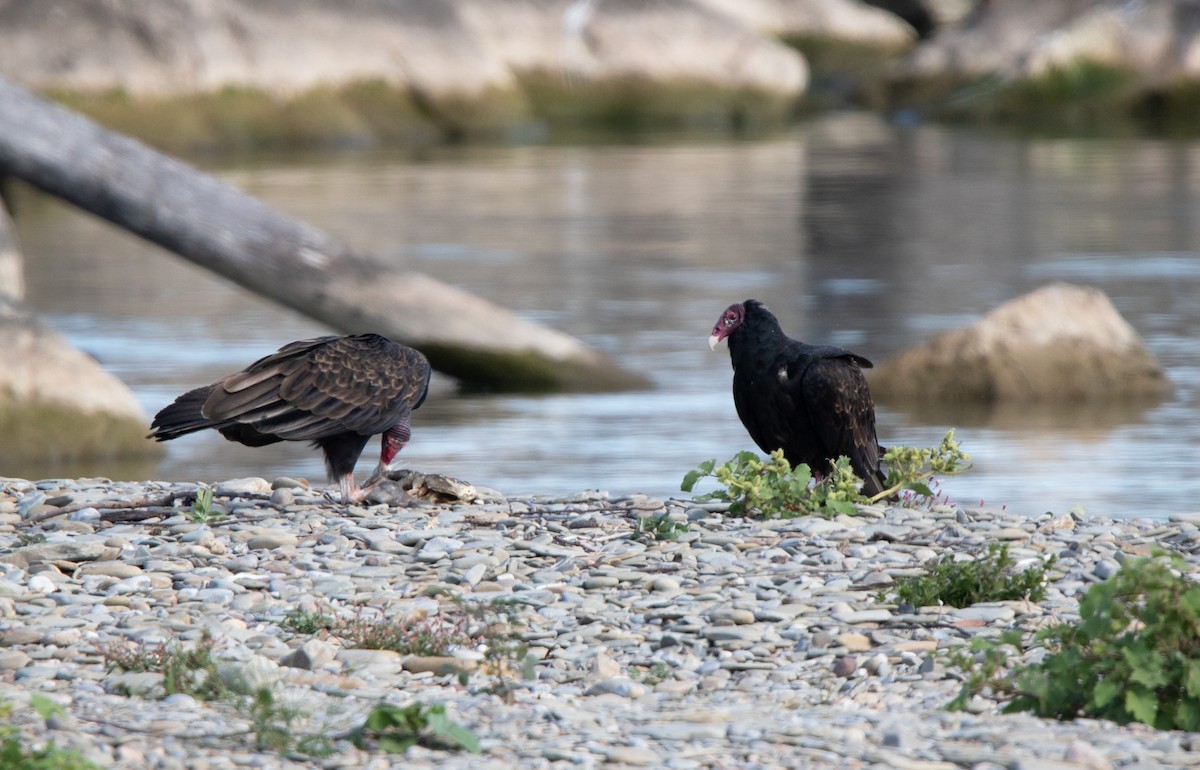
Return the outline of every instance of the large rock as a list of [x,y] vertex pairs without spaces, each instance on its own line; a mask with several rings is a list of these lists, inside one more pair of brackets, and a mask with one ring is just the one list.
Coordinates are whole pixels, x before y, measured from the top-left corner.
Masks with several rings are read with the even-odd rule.
[[1139,74],[1149,88],[1179,79],[1200,77],[1200,25],[1196,25],[1195,2],[1188,0],[1007,0],[982,4],[959,25],[940,34],[914,50],[899,70],[902,77],[967,79],[997,74],[1007,79],[1033,78],[1080,63],[1109,66]]
[[61,335],[38,322],[30,311],[13,298],[0,294],[0,413],[0,461],[41,459],[56,461],[119,457],[153,456],[162,450],[144,437],[149,422],[131,391],[90,357],[71,346]]
[[704,4],[736,18],[749,26],[772,34],[796,38],[823,38],[883,47],[890,49],[909,47],[916,37],[913,28],[894,14],[855,0],[699,0]]
[[49,4],[31,0],[0,0],[0,73],[27,86],[88,91],[121,89],[135,95],[159,95],[213,91],[228,86],[251,86],[280,94],[360,79],[380,78],[399,85],[473,94],[493,87],[506,88],[513,82],[502,62],[486,57],[465,30],[456,7],[445,1],[375,2],[368,0],[158,0],[148,3],[71,0]]
[[807,68],[800,54],[695,0],[611,0],[586,6],[567,0],[156,0],[150,3],[69,0],[49,4],[35,0],[0,0],[0,74],[29,87],[96,91],[118,88],[134,94],[173,94],[215,91],[230,86],[254,87],[276,94],[378,79],[424,97],[515,91],[521,71],[542,68],[576,79],[634,75],[656,80],[694,80],[727,87],[759,89],[796,97],[807,84]]
[[604,80],[637,77],[660,82],[686,81],[800,96],[808,84],[808,69],[802,57],[790,48],[709,7],[703,0],[604,0],[593,5],[590,13],[574,13],[580,4],[571,0],[458,0],[459,10],[473,38],[516,76],[530,71],[553,73],[558,79]]
[[1103,291],[1056,282],[1001,305],[972,326],[943,333],[927,343],[894,356],[869,373],[872,392],[878,400],[919,403],[994,402],[1030,401],[1037,402],[1093,401],[1161,397],[1172,390],[1164,372],[1145,347],[1136,331],[1121,317]]

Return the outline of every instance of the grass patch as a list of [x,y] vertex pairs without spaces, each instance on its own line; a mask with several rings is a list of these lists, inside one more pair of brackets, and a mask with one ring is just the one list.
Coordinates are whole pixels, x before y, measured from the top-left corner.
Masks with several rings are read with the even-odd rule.
[[356,648],[394,651],[402,655],[443,656],[449,653],[453,647],[471,645],[475,639],[469,632],[469,618],[464,614],[444,615],[440,613],[431,615],[417,613],[399,618],[365,615],[361,613],[353,618],[336,622],[330,630],[350,646]]
[[[891,591],[899,601],[917,607],[940,605],[962,608],[981,602],[1005,601],[1025,599],[1036,602],[1044,598],[1046,590],[1046,571],[1053,566],[1057,558],[1052,555],[1041,563],[1020,572],[1012,571],[1015,564],[1009,553],[1007,544],[991,543],[985,552],[970,560],[956,561],[954,554],[946,553],[926,575],[901,578]],[[882,591],[878,597],[882,602],[887,591]]]
[[0,444],[0,462],[9,463],[27,462],[35,458],[42,462],[67,464],[82,461],[94,462],[120,458],[158,458],[165,452],[161,446],[145,439],[146,425],[140,421],[107,413],[90,413],[46,403],[35,402],[12,406],[0,406],[0,435],[5,438]]
[[531,114],[555,127],[597,130],[626,134],[665,130],[728,133],[754,133],[776,129],[786,124],[794,116],[795,104],[791,98],[761,90],[724,88],[700,81],[681,80],[664,83],[637,76],[613,77],[597,81],[572,78],[569,74],[557,71],[532,70],[518,73],[518,82],[528,102]]
[[[501,602],[471,604],[455,599],[445,613],[396,619],[357,617],[344,623],[314,612],[291,614],[280,624],[300,632],[327,629],[356,646],[416,655],[446,655],[454,645],[469,645],[484,652],[483,672],[492,678],[486,690],[509,700],[516,675],[528,676],[531,661],[516,629],[518,605]],[[175,641],[151,646],[123,644],[109,646],[101,651],[109,669],[162,673],[166,694],[185,692],[201,700],[227,704],[250,724],[248,733],[256,750],[318,758],[333,755],[337,743],[326,728],[304,731],[302,722],[309,714],[281,702],[271,687],[252,688],[235,682],[240,673],[222,668],[232,684],[224,684],[213,657],[214,641],[207,632],[190,648]],[[356,746],[400,753],[412,745],[477,753],[481,747],[474,733],[450,719],[442,706],[412,705],[402,707],[380,703],[349,736]],[[76,770],[72,767],[46,766],[44,770]],[[464,686],[469,675],[464,671],[458,675]],[[27,770],[43,770],[40,764]]]
[[335,624],[335,619],[330,615],[317,611],[309,611],[298,609],[293,609],[287,613],[279,623],[280,627],[297,634],[312,635],[324,630],[331,630]]
[[227,684],[218,672],[213,653],[215,642],[206,630],[194,646],[187,647],[176,641],[150,646],[113,644],[101,651],[108,668],[136,672],[155,672],[163,675],[163,688],[166,694],[186,693],[199,700],[226,703],[249,722],[254,748],[261,751],[273,751],[282,755],[298,754],[311,757],[325,757],[333,754],[333,740],[324,732],[306,733],[299,731],[298,722],[309,715],[299,709],[282,704],[269,687],[247,688]]
[[803,53],[810,67],[810,85],[803,102],[804,111],[835,108],[856,107],[878,109],[885,107],[887,99],[887,78],[892,66],[911,46],[882,46],[826,37],[806,36],[786,36],[782,41]]
[[379,80],[365,80],[338,87],[321,86],[289,96],[277,96],[257,88],[229,86],[216,91],[160,97],[134,96],[120,89],[101,92],[52,91],[47,95],[110,129],[137,138],[169,153],[183,154],[221,152],[233,154],[282,150],[359,148],[385,144],[426,145],[443,140],[436,121],[414,102],[406,90]]
[[660,661],[656,662],[651,665],[639,666],[634,666],[629,669],[629,677],[634,681],[639,682],[648,686],[653,686],[661,682],[672,678],[673,674],[671,669],[667,664]]
[[329,757],[334,753],[334,740],[324,732],[302,733],[297,727],[297,721],[307,716],[304,711],[279,703],[271,689],[262,688],[238,704],[242,713],[250,720],[256,751],[273,751],[281,755],[297,754],[317,758]]
[[885,101],[887,109],[918,111],[931,118],[955,123],[999,125],[1038,135],[1118,136],[1154,132],[1170,111],[1173,122],[1183,128],[1189,115],[1191,136],[1200,131],[1195,122],[1198,104],[1189,104],[1186,87],[1182,89],[1173,112],[1165,106],[1172,101],[1159,92],[1150,91],[1136,73],[1108,65],[1082,61],[1052,69],[1037,77],[1011,80],[998,75],[969,79],[953,75],[895,80],[889,84]]
[[203,701],[220,700],[229,696],[230,692],[217,673],[215,661],[212,654],[216,642],[206,630],[194,646],[188,647],[177,641],[167,642],[151,646],[112,643],[101,651],[109,671],[117,669],[132,672],[153,672],[163,674],[163,690],[168,695],[184,693]]
[[724,88],[700,81],[666,83],[635,77],[575,81],[561,72],[521,72],[516,90],[494,88],[473,94],[426,94],[373,77],[337,86],[322,86],[285,96],[252,87],[229,86],[215,91],[167,96],[136,96],[120,88],[97,92],[51,90],[45,95],[113,130],[139,139],[165,152],[184,155],[381,147],[422,148],[441,143],[502,139],[530,132],[531,125],[621,135],[646,131],[675,130],[730,133],[755,132],[780,128],[795,115],[794,100],[759,90]]
[[1092,132],[1098,124],[1112,124],[1115,117],[1124,116],[1131,119],[1140,88],[1137,76],[1133,73],[1108,66],[1081,62],[1070,66],[1054,69],[1037,78],[1016,81],[998,89],[986,110],[988,119],[1007,124],[1056,129],[1082,133]]
[[1133,108],[1133,117],[1153,134],[1177,138],[1193,138],[1200,134],[1200,78],[1174,80],[1169,83],[1142,93]]

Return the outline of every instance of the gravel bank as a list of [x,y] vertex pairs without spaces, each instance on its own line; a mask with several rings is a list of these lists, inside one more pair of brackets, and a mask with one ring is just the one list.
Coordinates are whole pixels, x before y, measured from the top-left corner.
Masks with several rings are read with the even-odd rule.
[[[1088,585],[1111,574],[1123,558],[1166,544],[1196,563],[1200,540],[1196,520],[1109,520],[1062,515],[1028,519],[984,509],[922,511],[880,507],[838,519],[750,520],[726,516],[719,505],[584,492],[569,499],[509,498],[481,489],[477,500],[411,506],[342,506],[292,480],[237,479],[217,486],[216,502],[232,513],[226,520],[200,525],[183,516],[193,485],[92,479],[31,481],[0,478],[0,690],[29,746],[44,740],[79,748],[101,766],[119,768],[589,768],[593,767],[1015,769],[1200,767],[1200,736],[1084,720],[1068,723],[997,713],[996,704],[979,700],[968,715],[942,709],[960,686],[935,653],[973,637],[1077,616],[1078,598]],[[285,618],[299,609],[346,618],[381,613],[390,619],[449,607],[444,591],[459,593],[468,604],[511,600],[518,629],[534,660],[532,679],[516,681],[507,699],[496,693],[497,678],[478,669],[464,677],[438,671],[479,665],[479,650],[463,648],[450,662],[421,660],[386,651],[348,649],[337,635],[291,631]],[[307,712],[292,729],[337,738],[335,753],[321,760],[257,750],[244,711],[184,694],[161,697],[161,675],[106,669],[103,651],[115,645],[193,644],[208,631],[222,676],[272,688],[278,702]],[[1004,540],[1017,560],[1059,555],[1047,600],[908,611],[876,601],[877,592],[945,551],[968,552]],[[481,756],[415,746],[402,756],[357,749],[345,737],[378,702],[442,704],[481,739]],[[636,535],[638,518],[665,513],[682,529],[674,540]],[[66,713],[43,720],[26,704],[38,692],[62,705]]]

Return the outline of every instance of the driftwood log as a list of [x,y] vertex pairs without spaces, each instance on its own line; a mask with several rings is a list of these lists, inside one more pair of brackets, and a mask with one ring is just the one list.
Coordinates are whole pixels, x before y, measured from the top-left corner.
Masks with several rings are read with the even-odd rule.
[[11,175],[109,221],[253,291],[346,333],[374,331],[424,351],[434,368],[459,379],[468,387],[501,390],[615,390],[647,387],[645,378],[624,370],[574,337],[520,318],[510,310],[422,274],[402,272],[355,251],[323,231],[281,213],[224,182],[38,96],[0,78],[0,176]]

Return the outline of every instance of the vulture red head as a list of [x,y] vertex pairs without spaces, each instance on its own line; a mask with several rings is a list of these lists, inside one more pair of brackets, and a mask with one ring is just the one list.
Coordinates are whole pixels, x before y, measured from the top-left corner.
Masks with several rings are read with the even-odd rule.
[[735,331],[745,320],[745,303],[737,303],[730,306],[724,311],[712,330],[709,340],[710,348],[714,350],[719,342]]

